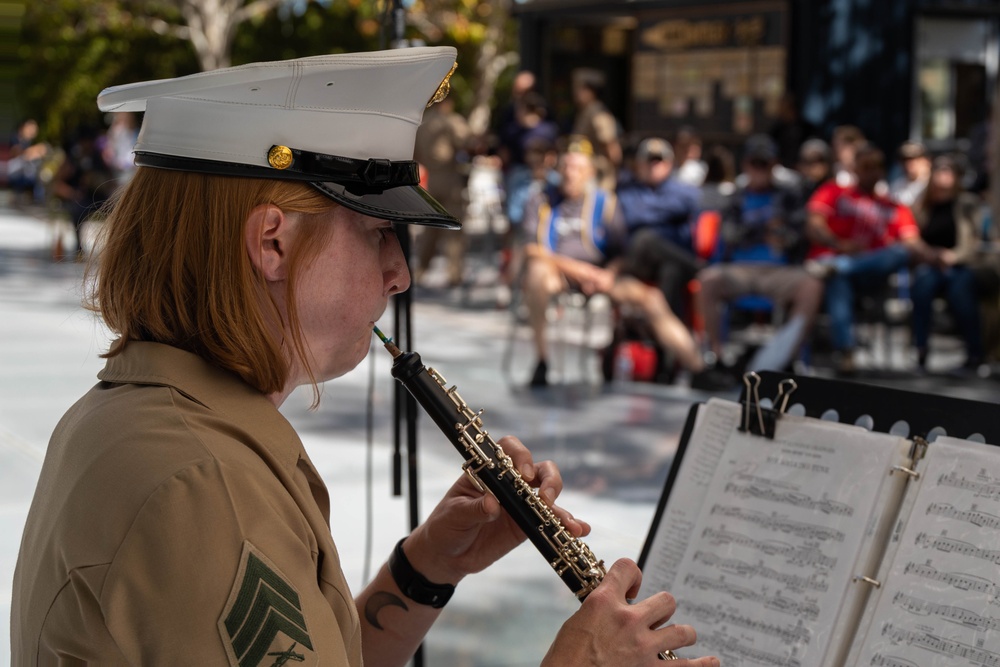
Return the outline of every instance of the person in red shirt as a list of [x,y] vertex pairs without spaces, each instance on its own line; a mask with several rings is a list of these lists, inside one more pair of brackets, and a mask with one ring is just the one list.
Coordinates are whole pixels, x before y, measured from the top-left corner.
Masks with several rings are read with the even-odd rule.
[[858,149],[855,158],[856,184],[840,185],[834,180],[827,182],[814,193],[807,205],[808,216],[807,233],[812,243],[806,267],[810,272],[826,279],[826,305],[831,323],[831,331],[839,372],[849,373],[854,371],[852,351],[854,346],[853,321],[854,295],[856,290],[869,290],[883,285],[889,276],[908,264],[912,252],[920,245],[919,231],[910,209],[876,193],[876,187],[885,175],[885,157],[883,152],[872,144],[865,144]]

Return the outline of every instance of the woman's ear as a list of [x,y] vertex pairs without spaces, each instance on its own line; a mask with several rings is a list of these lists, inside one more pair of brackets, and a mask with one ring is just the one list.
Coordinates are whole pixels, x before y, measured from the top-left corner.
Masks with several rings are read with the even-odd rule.
[[292,228],[292,221],[280,208],[272,204],[262,204],[252,209],[248,216],[245,226],[245,241],[248,254],[252,263],[268,281],[278,282],[286,279],[288,274],[287,260]]

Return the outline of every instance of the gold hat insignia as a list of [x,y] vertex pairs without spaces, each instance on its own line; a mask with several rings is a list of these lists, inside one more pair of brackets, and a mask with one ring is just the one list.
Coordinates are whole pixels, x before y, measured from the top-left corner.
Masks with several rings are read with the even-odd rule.
[[293,159],[292,151],[289,147],[281,145],[276,145],[271,147],[268,153],[268,162],[274,169],[283,170],[291,166]]
[[431,97],[426,106],[428,108],[446,98],[450,91],[450,80],[457,68],[458,64],[456,61],[447,75],[443,79],[433,96]]

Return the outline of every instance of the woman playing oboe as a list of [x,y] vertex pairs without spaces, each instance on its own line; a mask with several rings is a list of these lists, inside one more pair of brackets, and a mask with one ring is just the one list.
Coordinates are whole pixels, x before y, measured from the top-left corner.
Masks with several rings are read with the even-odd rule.
[[[415,48],[381,53],[337,55],[253,65],[109,89],[98,98],[102,110],[145,112],[135,152],[139,168],[110,213],[88,300],[116,335],[98,383],[68,411],[53,434],[26,525],[15,576],[12,610],[13,664],[402,666],[410,657],[461,579],[492,564],[526,538],[495,501],[462,475],[422,525],[403,540],[368,586],[355,598],[348,589],[331,534],[329,497],[299,438],[277,409],[294,388],[338,377],[356,366],[368,352],[372,328],[391,296],[409,287],[408,272],[390,221],[457,226],[456,221],[420,189],[412,152],[414,134],[427,101],[444,94],[456,52],[447,48]],[[544,665],[653,665],[658,652],[692,644],[693,628],[667,625],[675,604],[666,592],[630,606],[641,576],[634,563],[620,560],[557,635]],[[551,505],[563,484],[555,464],[535,461],[516,438],[503,438],[504,447],[523,476]],[[588,525],[555,508],[559,520],[577,537],[588,534]],[[703,657],[684,664],[714,667],[719,661]]]

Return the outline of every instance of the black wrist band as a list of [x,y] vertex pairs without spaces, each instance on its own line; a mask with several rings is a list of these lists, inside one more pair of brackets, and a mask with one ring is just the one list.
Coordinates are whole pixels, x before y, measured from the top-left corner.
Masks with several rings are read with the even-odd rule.
[[420,604],[428,605],[434,608],[443,608],[455,591],[455,586],[448,584],[438,584],[431,582],[425,577],[414,569],[404,553],[402,546],[405,537],[397,543],[388,560],[388,568],[390,573],[397,585],[406,597]]

